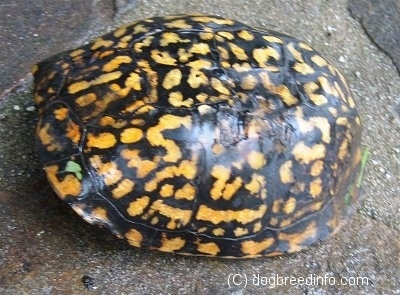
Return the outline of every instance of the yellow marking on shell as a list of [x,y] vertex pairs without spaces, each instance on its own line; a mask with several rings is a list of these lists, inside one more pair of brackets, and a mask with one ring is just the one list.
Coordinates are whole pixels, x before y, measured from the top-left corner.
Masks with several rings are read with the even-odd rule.
[[237,45],[233,43],[229,43],[230,48],[233,54],[234,54],[237,59],[242,60],[248,60],[248,57],[244,49]]
[[174,29],[190,29],[193,27],[190,24],[186,23],[187,22],[183,19],[178,19],[173,21],[165,23],[165,25],[167,28]]
[[228,95],[232,94],[231,93],[227,87],[222,83],[222,81],[214,77],[212,77],[211,80],[211,87],[217,91],[222,94]]
[[284,214],[290,214],[294,212],[296,207],[296,198],[292,197],[290,197],[283,205],[282,210]]
[[196,188],[191,185],[192,184],[187,183],[181,188],[176,190],[174,197],[177,199],[185,199],[190,201],[194,199],[196,195]]
[[339,147],[338,154],[338,158],[343,161],[346,157],[348,154],[349,145],[348,140],[346,140],[346,139],[342,141]]
[[[160,44],[163,47],[165,47],[172,43],[174,44],[177,43],[182,43],[186,41],[184,40],[182,40],[179,35],[173,32],[165,32],[161,35]],[[189,41],[188,39],[187,41]]]
[[313,55],[311,58],[311,59],[314,63],[320,67],[324,67],[328,65],[328,62],[323,58],[319,55]]
[[246,228],[240,227],[236,227],[234,231],[233,231],[235,236],[238,237],[244,236],[245,235],[249,233],[249,230]]
[[289,184],[295,182],[295,181],[292,169],[293,163],[290,159],[282,164],[279,170],[280,178],[281,182],[285,184]]
[[119,55],[121,56],[117,56],[105,64],[103,65],[102,70],[105,72],[111,72],[119,68],[121,64],[125,64],[130,63],[132,62],[132,58],[128,56],[124,55]]
[[157,218],[156,216],[152,218],[150,222],[151,222],[152,225],[155,225],[159,223],[159,221],[158,216]]
[[297,161],[301,163],[309,164],[312,161],[324,158],[326,153],[326,148],[324,144],[316,144],[310,147],[306,146],[304,142],[305,141],[299,141],[295,146],[292,151],[292,153]]
[[114,146],[118,142],[117,141],[114,135],[110,133],[106,132],[102,133],[100,133],[96,135],[91,133],[88,133],[87,138],[87,147],[92,148],[106,149]]
[[49,131],[51,127],[50,123],[46,123],[43,127],[37,130],[37,134],[39,138],[42,145],[46,146],[46,150],[50,152],[55,151],[59,151],[63,150],[63,146],[58,142],[55,139],[50,133],[49,135]]
[[59,108],[54,110],[54,114],[55,118],[59,121],[62,121],[66,119],[67,118],[68,118],[69,113],[69,109],[67,108]]
[[169,139],[165,139],[162,132],[166,130],[172,130],[177,129],[183,126],[188,129],[192,126],[191,116],[177,116],[169,114],[160,117],[157,125],[149,128],[146,133],[146,137],[152,146],[161,146],[166,149],[166,153],[163,157],[163,160],[167,162],[175,162],[179,160],[182,155],[179,147],[174,141]]
[[251,151],[247,156],[247,160],[251,168],[256,170],[260,169],[266,165],[266,160],[264,154],[260,152],[256,151]]
[[[229,40],[234,40],[235,38],[235,37],[232,33],[224,31],[219,31],[221,32],[217,32],[217,36],[220,36]],[[224,39],[218,38],[219,39],[222,41],[224,41]]]
[[150,53],[151,57],[156,63],[166,65],[176,65],[177,61],[175,58],[171,57],[171,56],[168,51],[161,51],[158,49],[152,49]]
[[128,47],[129,43],[132,39],[132,35],[126,35],[119,39],[119,41],[116,46],[117,48],[122,49],[126,49]]
[[187,80],[188,84],[193,88],[198,88],[202,85],[208,85],[209,81],[207,76],[202,71],[194,69],[191,69],[189,76]]
[[330,84],[329,80],[325,77],[321,76],[322,77],[318,77],[318,82],[320,83],[322,90],[328,94],[330,94],[337,97],[342,96],[344,96],[339,86],[335,81],[334,85]]
[[138,230],[131,228],[125,235],[126,238],[129,244],[135,247],[141,247],[141,244],[143,240],[143,236]]
[[225,230],[222,228],[216,228],[214,229],[213,229],[212,233],[214,234],[212,235],[219,236],[223,236],[225,234]]
[[291,225],[294,221],[294,217],[287,217],[289,218],[285,218],[280,221],[279,226],[282,227],[287,227]]
[[167,225],[167,229],[174,230],[172,229],[180,228],[187,225],[191,218],[192,214],[192,210],[187,210],[174,207],[168,205],[164,203],[163,204],[163,200],[155,200],[151,205],[151,210],[157,211],[162,215],[169,218],[170,220]]
[[144,126],[146,123],[146,121],[142,119],[134,118],[136,119],[132,119],[130,122],[132,125],[137,126]]
[[316,177],[314,176],[319,176],[322,172],[324,168],[324,162],[321,160],[316,160],[311,167],[310,171],[310,175]]
[[286,47],[291,54],[295,59],[301,63],[304,63],[304,60],[301,53],[295,48],[293,43],[291,43],[286,46],[288,47]]
[[45,99],[43,98],[45,97],[38,95],[36,92],[34,95],[34,100],[37,106],[38,105],[39,105],[43,103]]
[[[346,96],[343,91],[342,87],[341,87],[335,80],[334,85],[332,89],[334,89],[336,94],[336,96],[340,97],[342,101],[347,102],[348,98],[352,96]],[[354,105],[352,106],[348,105],[351,107],[354,107]]]
[[229,19],[221,18],[209,17],[211,16],[198,15],[200,16],[195,16],[191,17],[192,20],[198,22],[206,23],[213,22],[219,25],[227,25],[229,26],[234,24],[234,21]]
[[168,101],[172,106],[176,107],[180,107],[184,106],[185,107],[191,107],[193,104],[193,100],[192,98],[188,98],[185,100],[184,101],[182,92],[178,92],[178,91],[176,92],[172,92],[169,94]]
[[91,215],[91,219],[97,221],[107,222],[109,221],[108,214],[107,210],[101,207],[97,207],[93,209],[90,215]]
[[313,51],[313,50],[308,44],[301,42],[299,42],[299,47],[308,51]]
[[270,58],[277,60],[280,58],[280,54],[273,48],[272,47],[268,47],[266,48],[255,48],[252,53],[253,54],[253,58],[257,61],[260,67],[266,67],[268,62]]
[[188,51],[189,53],[205,55],[211,52],[211,50],[208,44],[206,43],[194,43]]
[[289,247],[289,253],[294,252],[301,250],[301,249],[305,247],[302,245],[306,240],[311,238],[315,236],[317,232],[318,228],[317,227],[316,221],[311,221],[307,226],[302,232],[290,233],[290,234],[282,232],[278,233],[278,239],[288,241]]
[[279,37],[272,36],[266,35],[268,36],[263,36],[263,39],[269,42],[274,43],[283,44],[283,43],[282,39],[278,38]]
[[251,178],[251,181],[244,186],[246,190],[247,190],[253,195],[255,195],[261,192],[260,198],[264,199],[266,198],[266,192],[267,194],[265,187],[266,183],[265,176],[254,173],[253,174]]
[[200,59],[187,63],[187,66],[193,69],[198,70],[204,69],[208,69],[212,67],[212,63],[210,61],[201,59]]
[[310,117],[309,120],[315,127],[321,130],[322,136],[322,140],[326,143],[330,143],[331,139],[330,132],[331,126],[327,118],[323,117]]
[[174,193],[174,186],[170,184],[164,184],[161,188],[159,192],[160,196],[165,198],[166,197],[171,197]]
[[262,223],[260,222],[256,222],[253,227],[253,232],[256,233],[262,230]]
[[183,63],[188,63],[189,59],[192,58],[193,54],[188,52],[187,52],[185,48],[179,48],[177,54],[180,62]]
[[149,47],[151,45],[152,41],[155,37],[153,36],[148,36],[140,42],[136,42],[133,46],[135,52],[140,53],[144,52],[143,51],[143,47]]
[[208,228],[206,227],[200,227],[199,229],[198,227],[197,233],[202,233],[206,232]]
[[113,198],[118,199],[125,196],[130,193],[132,192],[134,186],[134,182],[128,179],[123,179],[122,181],[118,183],[117,187],[112,190],[112,194]]
[[214,38],[214,34],[210,32],[200,32],[199,35],[200,39],[208,41],[213,39]]
[[48,179],[53,188],[57,194],[62,200],[69,196],[73,196],[75,197],[80,195],[81,189],[81,181],[73,175],[71,174],[66,175],[62,181],[58,180],[57,175],[59,169],[59,165],[52,165],[44,168]]
[[93,107],[89,109],[93,111],[90,114],[90,112],[84,115],[82,118],[85,122],[88,120],[97,116],[104,112],[108,107],[111,102],[118,100],[121,98],[119,95],[113,92],[106,92],[94,102],[94,107]]
[[216,143],[212,145],[212,150],[213,154],[218,155],[222,155],[220,154],[224,153],[225,149],[223,145],[219,143]]
[[316,105],[319,106],[327,103],[328,101],[326,96],[319,94],[315,94],[315,93],[319,88],[318,84],[314,82],[308,82],[303,85],[304,90],[309,97],[312,102]]
[[293,67],[294,70],[302,74],[302,75],[306,75],[313,74],[315,71],[311,66],[303,62],[296,62],[294,66]]
[[128,128],[124,129],[121,133],[120,138],[121,143],[134,143],[142,139],[143,137],[143,132],[141,129],[132,127],[133,128]]
[[338,119],[337,117],[336,124],[339,125],[349,127],[350,127],[350,125],[348,119],[345,117],[339,117]]
[[132,35],[135,35],[141,33],[147,33],[149,31],[148,27],[147,27],[141,23],[134,25]]
[[257,78],[255,76],[248,74],[241,80],[240,87],[245,90],[251,90],[255,88],[257,86],[258,82]]
[[102,59],[106,57],[115,53],[115,51],[113,50],[108,50],[101,52],[99,51],[95,53],[95,57],[98,53],[98,58]]
[[265,88],[275,94],[279,95],[284,103],[289,106],[293,106],[299,102],[298,98],[294,96],[286,85],[276,85],[271,82],[269,75],[265,72],[260,72],[259,75],[261,79],[262,83],[264,87]]
[[159,162],[159,159],[156,158],[152,160],[154,161],[148,160],[143,160],[139,155],[140,151],[138,150],[133,150],[125,149],[121,151],[121,157],[129,162],[127,165],[130,168],[136,168],[136,175],[138,178],[142,178],[146,177],[149,173],[156,169]]
[[322,179],[318,177],[319,178],[317,178],[310,182],[310,193],[313,198],[319,197],[321,193],[323,188],[322,181]]
[[146,105],[144,101],[142,100],[136,100],[135,102],[127,106],[122,112],[125,113],[130,113],[135,112],[142,107]]
[[243,182],[241,178],[240,177],[236,177],[233,181],[234,182],[228,183],[226,184],[222,195],[223,199],[228,200],[230,200],[242,185]]
[[217,46],[218,52],[219,50],[219,55],[221,60],[229,60],[230,58],[228,50],[226,48],[219,46]]
[[111,47],[113,45],[113,41],[111,40],[105,40],[101,38],[97,38],[92,44],[90,48],[92,51],[96,51],[98,49],[102,47]]
[[267,210],[267,205],[260,205],[257,209],[251,210],[253,209],[229,210],[215,210],[204,205],[199,205],[198,211],[196,215],[196,219],[206,221],[214,224],[218,224],[222,222],[227,223],[234,221],[244,224],[250,223],[258,219],[262,218],[265,214]]
[[216,180],[213,185],[213,186],[210,191],[210,195],[212,199],[216,200],[222,197],[222,192],[224,188],[226,183],[230,177],[230,169],[222,165],[215,165],[212,169],[210,173],[212,177],[216,178]]
[[69,54],[71,58],[74,58],[80,55],[85,52],[85,50],[80,48],[81,49],[77,49],[70,52]]
[[197,247],[197,251],[201,253],[210,255],[215,256],[221,251],[217,244],[213,242],[210,242],[206,243],[199,243]]
[[162,85],[165,89],[169,90],[176,86],[179,86],[181,82],[182,77],[182,73],[180,69],[173,69],[167,73],[163,81]]
[[268,248],[270,247],[274,244],[275,240],[274,238],[270,237],[258,242],[256,241],[248,240],[241,242],[241,251],[245,254],[251,256],[255,256],[260,254]]
[[322,117],[313,117],[309,118],[309,122],[302,118],[304,117],[303,111],[301,108],[297,108],[296,111],[296,119],[298,123],[299,130],[303,133],[311,132],[315,128],[316,128],[320,129],[322,134],[322,138],[324,142],[329,143],[330,141],[330,127],[329,122],[326,118]]
[[119,170],[116,163],[114,162],[109,162],[103,163],[99,155],[93,155],[89,160],[92,167],[96,170],[98,174],[102,176],[104,181],[105,185],[110,186],[114,184],[115,184],[121,180],[123,175],[122,174],[121,170]]
[[250,31],[244,30],[242,30],[237,33],[239,37],[247,41],[251,41],[254,40],[254,35],[249,32]]
[[115,72],[106,73],[101,75],[94,79],[89,81],[81,81],[73,83],[68,86],[68,91],[70,94],[74,94],[80,91],[87,89],[92,86],[102,84],[104,84],[117,79],[121,77],[123,72],[119,71],[115,71]]
[[185,240],[179,237],[168,239],[165,234],[162,238],[161,241],[161,247],[158,248],[159,251],[168,252],[173,252],[177,250],[179,250],[183,248],[186,242]]
[[188,179],[194,179],[197,173],[197,161],[196,159],[192,161],[184,160],[182,161],[179,166],[168,166],[161,170],[157,172],[154,178],[145,184],[145,190],[149,192],[156,190],[158,183],[165,179],[172,178],[175,176],[183,176]]
[[332,116],[336,118],[338,114],[338,110],[337,109],[333,107],[329,107],[328,109],[329,111],[332,115]]
[[133,217],[142,215],[145,209],[149,204],[150,202],[150,198],[147,196],[143,196],[139,198],[138,198],[131,202],[129,204],[127,211],[129,215]]
[[127,28],[128,27],[124,26],[119,28],[113,32],[113,36],[117,38],[121,38],[123,35],[127,33]]
[[125,85],[128,90],[133,89],[137,91],[139,91],[142,89],[141,82],[141,78],[139,74],[137,73],[131,73],[127,79],[125,81]]
[[272,208],[271,206],[272,211],[274,214],[278,214],[281,210],[281,208],[283,204],[283,200],[281,198],[279,199],[275,199],[272,204]]
[[347,97],[347,101],[350,107],[351,108],[355,108],[355,101],[351,94],[350,93]]
[[201,93],[196,95],[196,100],[202,103],[206,102],[209,97],[208,95],[204,93]]
[[246,62],[244,62],[240,64],[238,63],[234,63],[232,66],[236,71],[241,72],[247,72],[251,70],[252,68],[250,64]]
[[97,100],[97,97],[95,93],[88,93],[86,94],[85,94],[76,98],[75,101],[76,104],[80,107],[85,107],[91,104]]

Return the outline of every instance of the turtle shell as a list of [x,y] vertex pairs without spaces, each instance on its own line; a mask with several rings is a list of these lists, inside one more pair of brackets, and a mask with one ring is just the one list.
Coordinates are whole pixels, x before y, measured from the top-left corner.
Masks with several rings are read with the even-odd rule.
[[199,15],[179,15],[144,19],[118,29],[78,48],[55,55],[34,66],[34,94],[40,117],[37,129],[38,150],[49,181],[57,194],[88,222],[103,226],[135,247],[185,254],[230,257],[251,257],[276,255],[298,251],[328,237],[349,215],[358,196],[356,180],[359,174],[361,154],[361,125],[354,101],[342,76],[328,61],[304,42],[277,32],[252,28],[239,22],[217,16]]

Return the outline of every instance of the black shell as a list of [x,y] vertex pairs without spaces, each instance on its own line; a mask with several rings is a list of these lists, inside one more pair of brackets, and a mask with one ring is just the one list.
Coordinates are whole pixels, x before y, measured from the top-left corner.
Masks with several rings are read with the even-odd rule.
[[353,99],[343,78],[335,68],[308,45],[291,37],[268,30],[254,29],[236,21],[216,16],[198,15],[179,15],[145,19],[118,29],[81,47],[58,54],[41,62],[34,68],[35,100],[40,110],[40,121],[37,128],[38,150],[49,180],[57,194],[87,221],[107,227],[117,236],[125,238],[133,246],[175,253],[229,257],[253,257],[263,255],[276,255],[297,251],[329,236],[348,215],[357,196],[358,185],[355,181],[359,172],[361,127]]

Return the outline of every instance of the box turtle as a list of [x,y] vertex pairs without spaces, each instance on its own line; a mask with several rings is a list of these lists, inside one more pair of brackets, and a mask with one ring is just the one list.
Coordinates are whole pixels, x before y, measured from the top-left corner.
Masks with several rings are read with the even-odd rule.
[[358,195],[361,160],[361,125],[354,101],[342,76],[329,62],[307,44],[289,36],[273,31],[253,28],[234,20],[208,15],[177,15],[144,19],[118,29],[76,49],[65,51],[40,62],[33,68],[35,101],[39,110],[37,133],[38,151],[48,179],[58,196],[69,204],[86,221],[108,228],[112,233],[136,247],[183,254],[228,257],[246,257],[269,256],[298,251],[328,237],[351,213]]

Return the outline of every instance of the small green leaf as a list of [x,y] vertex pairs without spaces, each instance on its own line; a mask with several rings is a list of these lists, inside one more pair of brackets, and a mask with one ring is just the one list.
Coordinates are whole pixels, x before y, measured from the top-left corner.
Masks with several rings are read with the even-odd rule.
[[76,177],[80,180],[82,180],[82,172],[81,174],[82,169],[80,165],[77,163],[73,161],[68,161],[67,163],[64,171],[67,172],[74,173]]
[[365,167],[368,159],[369,153],[369,149],[368,147],[364,150],[361,162],[360,171],[357,182],[357,187],[359,188],[361,185],[363,179]]
[[[363,178],[365,168],[368,158],[369,152],[369,148],[367,147],[363,152],[360,168],[359,174],[357,180],[355,184],[357,188],[360,188]],[[351,193],[353,189],[354,183],[350,186],[350,187],[348,191],[345,196],[344,200],[346,205],[350,205],[352,197],[351,198]]]

